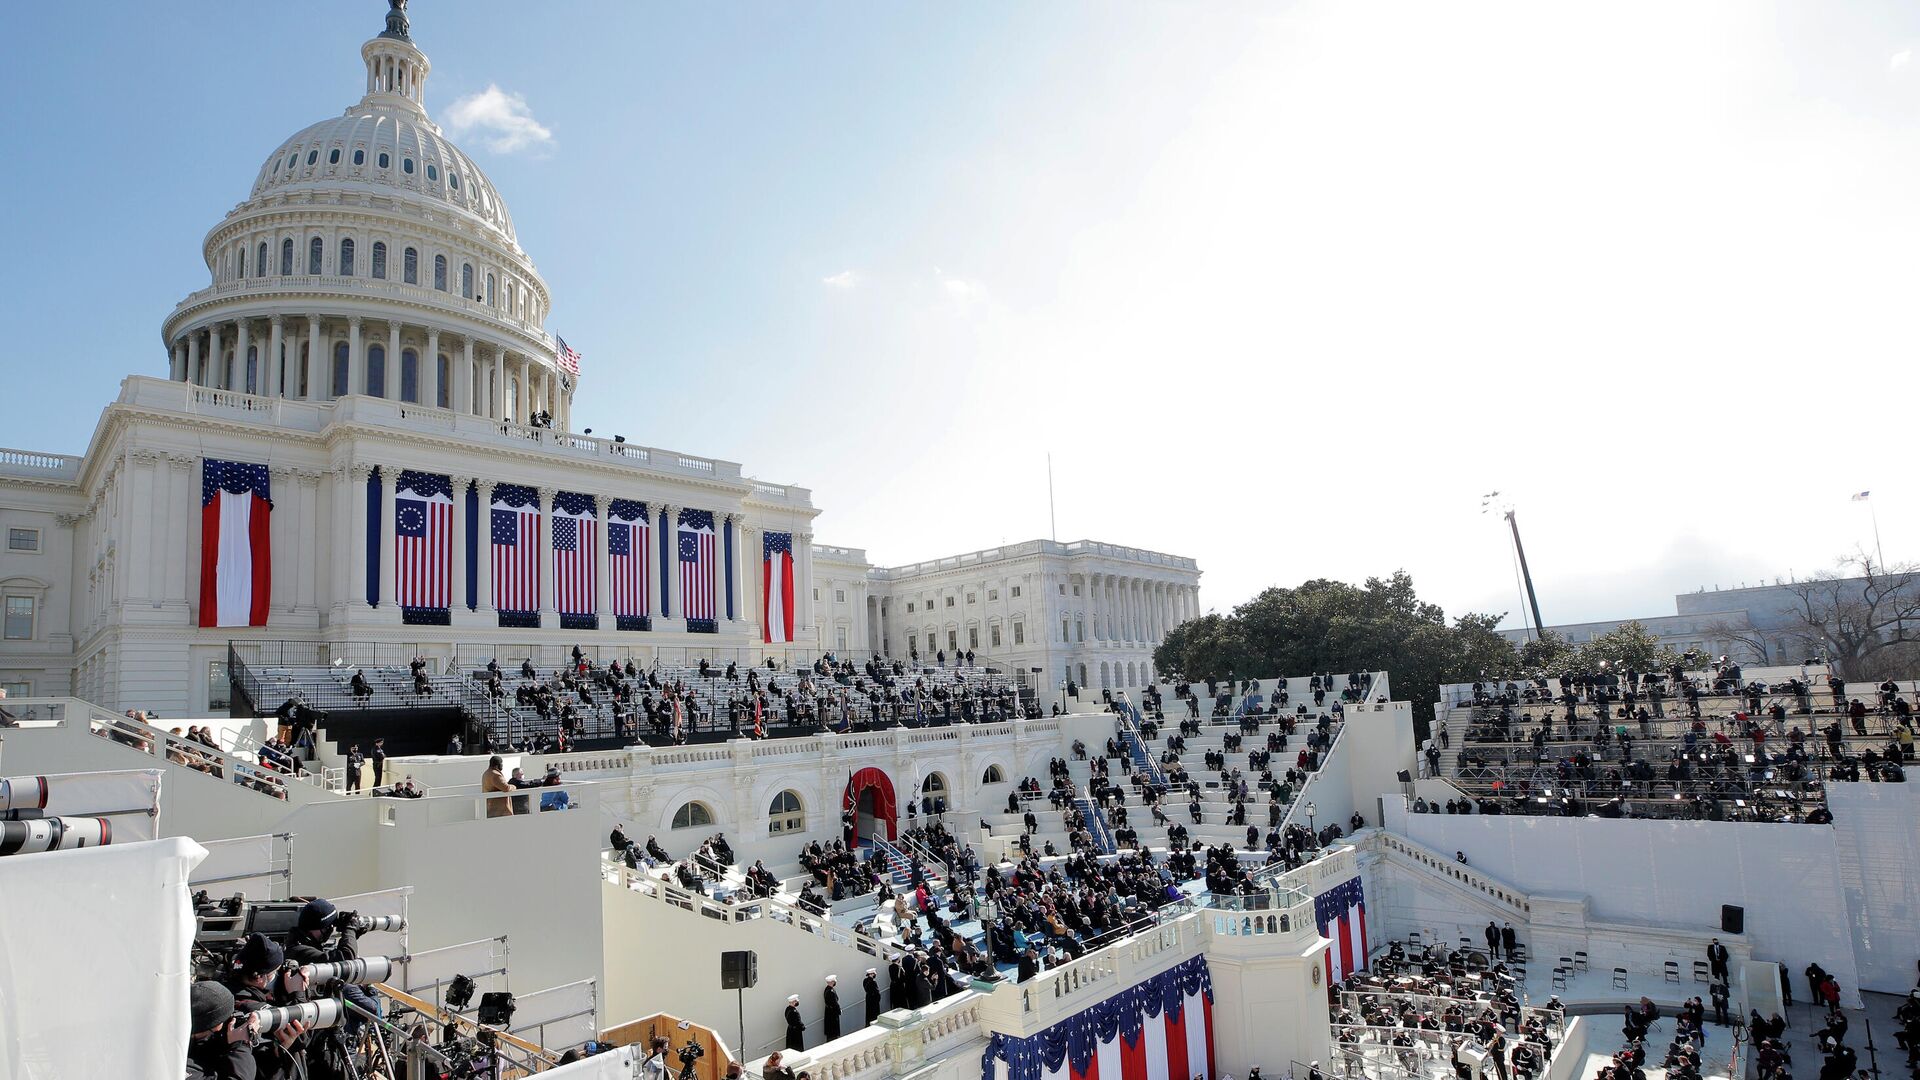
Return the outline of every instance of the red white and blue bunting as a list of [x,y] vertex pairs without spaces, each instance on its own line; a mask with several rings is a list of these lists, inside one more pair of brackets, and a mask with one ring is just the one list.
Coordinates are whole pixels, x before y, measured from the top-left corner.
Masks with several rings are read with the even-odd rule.
[[[1199,956],[1122,991],[1030,1038],[992,1034],[982,1059],[982,1080],[1188,1080],[1194,1076],[1210,1080],[1216,1075],[1212,1018],[1213,989],[1205,959]],[[1047,976],[1043,973],[1038,984],[1044,986]]]

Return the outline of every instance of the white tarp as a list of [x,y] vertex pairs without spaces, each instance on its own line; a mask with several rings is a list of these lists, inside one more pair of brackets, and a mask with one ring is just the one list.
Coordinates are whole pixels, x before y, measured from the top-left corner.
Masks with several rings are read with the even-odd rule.
[[185,882],[206,851],[191,839],[171,838],[164,840],[0,858],[0,893],[6,909],[0,920],[0,1075],[17,1080],[77,1080],[104,1077],[171,1077],[184,1075],[190,986],[189,950],[195,927]]
[[274,867],[276,837],[269,834],[203,842],[207,856],[194,871],[190,884],[195,889],[205,888],[213,897],[226,897],[241,892],[251,901],[277,899],[274,887],[279,879]]
[[[111,813],[113,843],[127,843],[150,840],[158,834],[156,829],[161,770],[128,770],[118,771],[7,777],[11,805],[17,808],[38,806],[41,779],[45,780],[46,804],[42,813],[47,816],[97,816]],[[123,813],[140,809],[147,813]]]
[[514,1013],[510,1028],[511,1032],[554,1051],[564,1051],[596,1038],[595,1015],[595,984],[591,979],[516,996]]
[[563,1078],[567,1080],[628,1080],[639,1075],[638,1065],[641,1059],[641,1047],[623,1046],[613,1051],[541,1073],[542,1080],[549,1078]]

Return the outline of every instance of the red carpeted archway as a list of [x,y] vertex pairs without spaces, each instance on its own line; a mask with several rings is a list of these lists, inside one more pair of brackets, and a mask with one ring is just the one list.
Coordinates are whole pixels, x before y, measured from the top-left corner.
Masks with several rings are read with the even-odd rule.
[[[852,811],[857,807],[861,793],[868,789],[874,789],[874,816],[885,822],[888,841],[896,839],[897,813],[894,788],[888,776],[878,768],[868,767],[854,772],[850,777],[843,799],[843,810]],[[852,843],[857,844],[859,839],[857,813],[854,819]]]

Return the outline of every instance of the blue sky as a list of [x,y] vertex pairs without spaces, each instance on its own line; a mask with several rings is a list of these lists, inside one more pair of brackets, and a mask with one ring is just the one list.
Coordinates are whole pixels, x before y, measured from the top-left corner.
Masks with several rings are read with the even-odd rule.
[[[1498,488],[1517,502],[1549,622],[1671,611],[1671,592],[1816,570],[1872,533],[1851,491],[1872,488],[1889,559],[1920,553],[1920,500],[1898,425],[1911,426],[1919,175],[1920,9],[1898,4],[1128,4],[526,4],[414,2],[415,39],[433,60],[427,105],[490,174],[556,299],[551,324],[587,357],[576,422],[645,443],[741,461],[754,476],[814,488],[820,540],[866,546],[877,562],[904,562],[1047,533],[1045,455],[1053,453],[1061,539],[1096,537],[1199,557],[1206,605],[1226,607],[1268,584],[1406,570],[1449,610],[1519,611],[1509,553],[1479,496]],[[5,445],[77,453],[124,374],[165,371],[158,326],[176,300],[207,283],[198,245],[282,138],[358,97],[358,45],[380,29],[383,3],[28,4],[11,11],[0,84],[11,102],[0,182],[12,240],[0,277],[0,310],[31,344],[7,368],[18,402]]]

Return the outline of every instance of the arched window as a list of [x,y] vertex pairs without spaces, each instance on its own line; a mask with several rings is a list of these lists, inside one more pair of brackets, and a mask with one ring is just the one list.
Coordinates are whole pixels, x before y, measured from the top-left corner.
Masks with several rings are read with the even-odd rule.
[[346,396],[349,392],[349,344],[341,341],[335,346],[333,363],[332,396],[337,397]]
[[944,796],[947,792],[947,784],[943,774],[936,772],[928,775],[922,785],[922,794],[932,796]]
[[386,354],[384,345],[375,344],[367,347],[366,384],[365,393],[370,396],[385,397],[385,364]]
[[709,826],[713,823],[713,817],[709,808],[704,804],[696,801],[684,804],[675,811],[671,823],[671,829],[697,828]]
[[418,269],[418,254],[415,248],[409,247],[403,250],[403,283],[417,285],[419,280]]
[[280,274],[284,276],[293,274],[294,245],[291,238],[285,238],[282,245]]
[[403,349],[400,385],[400,397],[404,402],[419,403],[418,383],[419,379],[419,367],[417,354],[414,349]]
[[403,160],[403,174],[412,175],[414,171],[414,161],[410,157]]
[[371,277],[378,279],[385,279],[387,275],[387,248],[385,242],[375,242],[372,248]]
[[310,151],[307,160],[307,165],[310,166],[316,164],[318,157],[318,150],[316,149]]
[[1084,688],[1088,686],[1088,669],[1085,663],[1078,664],[1079,676],[1077,682],[1080,687]]
[[436,407],[444,409],[450,407],[451,362],[446,354],[440,354],[437,359],[437,399],[435,403]]
[[256,394],[260,392],[258,378],[258,346],[249,345],[245,361],[245,392],[249,394]]
[[461,289],[463,297],[467,299],[474,299],[474,294],[473,288],[474,282],[473,268],[471,264],[463,264],[461,274]]
[[317,236],[310,239],[307,274],[316,276],[322,273],[323,247],[323,241]]
[[330,165],[337,165],[340,161],[341,151],[337,148],[333,148],[329,153],[328,161]]
[[433,287],[440,291],[447,291],[448,287],[447,274],[447,259],[441,255],[436,255],[434,261],[434,270]]
[[388,168],[390,164],[390,155],[386,152],[381,152],[377,158],[377,167],[383,170]]
[[485,301],[490,306],[494,306],[495,302],[495,274],[489,273],[486,277],[486,290]]
[[351,238],[344,238],[340,241],[337,271],[340,276],[352,276],[354,272],[355,243]]
[[801,832],[805,830],[804,812],[798,794],[791,790],[785,790],[775,796],[769,807],[769,834],[774,835]]
[[995,784],[1004,782],[1005,778],[1003,770],[997,764],[988,766],[982,777],[981,784]]
[[355,149],[352,158],[352,164],[356,166],[360,166],[364,164],[365,156],[363,149]]
[[268,247],[265,241],[261,241],[258,245],[255,262],[255,276],[265,276],[269,273],[268,256]]
[[1109,662],[1102,661],[1099,669],[1100,677],[1100,688],[1106,688],[1110,686],[1110,667]]
[[426,169],[427,179],[430,181],[437,181],[438,177],[437,167],[433,164],[429,163]]

